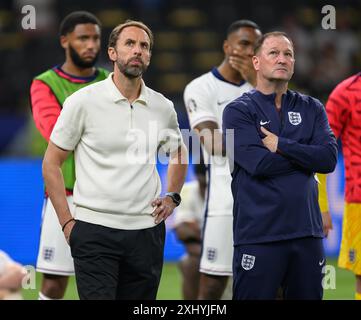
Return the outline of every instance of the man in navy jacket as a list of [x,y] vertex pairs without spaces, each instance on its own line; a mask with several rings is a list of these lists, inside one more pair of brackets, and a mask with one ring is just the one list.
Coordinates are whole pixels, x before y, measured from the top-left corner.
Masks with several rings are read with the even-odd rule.
[[234,249],[233,270],[234,276],[233,299],[274,299],[280,286],[283,290],[285,299],[322,299],[322,270],[325,264],[322,218],[318,204],[316,173],[328,173],[334,170],[337,160],[337,144],[329,125],[323,105],[317,99],[289,90],[288,83],[294,71],[294,50],[292,40],[283,32],[272,32],[264,35],[256,45],[253,65],[257,72],[257,84],[256,89],[242,95],[227,106],[223,114],[223,132],[225,140],[235,139],[232,148],[227,143],[227,152],[232,168],[232,191],[234,199]]

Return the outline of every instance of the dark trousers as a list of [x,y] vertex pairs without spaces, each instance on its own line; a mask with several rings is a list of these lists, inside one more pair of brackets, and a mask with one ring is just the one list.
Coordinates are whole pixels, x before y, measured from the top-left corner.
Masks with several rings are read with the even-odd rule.
[[284,299],[289,299],[296,300],[300,299],[313,300],[318,300],[322,299],[323,293],[322,283],[323,275],[322,270],[326,263],[322,239],[320,238],[309,237],[268,243],[239,245],[234,247],[233,272],[233,300],[258,300],[256,299],[268,300],[276,299],[277,291],[282,288]]
[[74,263],[78,293],[81,300],[135,300],[154,300],[156,297],[162,271],[165,234],[165,222],[151,228],[136,230],[122,230],[110,228],[77,220],[70,235],[70,245]]

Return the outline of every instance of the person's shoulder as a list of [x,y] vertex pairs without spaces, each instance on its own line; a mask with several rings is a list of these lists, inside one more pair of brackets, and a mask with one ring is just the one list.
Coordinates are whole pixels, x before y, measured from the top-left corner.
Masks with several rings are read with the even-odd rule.
[[111,72],[110,71],[106,69],[101,67],[97,67],[96,70],[97,68],[98,75],[99,73],[102,77],[107,78],[110,74]]
[[[361,72],[359,73],[351,76],[345,79],[338,84],[334,89],[331,94],[333,96],[345,96],[348,94],[356,93],[356,91],[358,95],[360,90],[361,92]],[[347,94],[345,93],[348,92]]]
[[195,78],[188,83],[186,87],[198,86],[202,86],[207,84],[208,83],[213,80],[214,77],[211,71],[208,72],[203,74]]
[[244,110],[248,109],[252,107],[254,103],[253,98],[254,98],[256,94],[256,90],[253,89],[253,90],[243,93],[242,95],[235,99],[226,106],[224,111],[229,110],[227,111],[236,110]]
[[79,89],[66,98],[64,104],[87,104],[87,102],[93,102],[97,100],[103,94],[104,94],[106,87],[106,80],[108,79],[105,79],[89,85]]
[[294,99],[296,99],[297,103],[301,103],[309,108],[322,109],[324,108],[323,104],[318,98],[299,92],[291,90],[288,90],[288,94]]
[[169,99],[163,94],[149,87],[145,86],[145,87],[147,98],[152,106],[157,106],[163,108],[173,108],[174,106],[173,102]]
[[341,89],[339,90],[346,89],[351,88],[349,87],[356,84],[360,85],[361,83],[361,72],[360,72],[345,79],[338,84],[335,89]]
[[203,90],[208,90],[213,87],[214,87],[215,82],[215,78],[210,70],[209,72],[205,73],[189,82],[186,86],[185,89],[185,93],[188,92],[198,91]]
[[72,94],[71,96],[86,98],[87,97],[96,99],[99,95],[100,93],[104,93],[106,88],[107,88],[107,84],[108,78],[102,80],[88,85],[82,88],[81,88]]
[[44,80],[50,77],[56,76],[57,75],[55,71],[54,72],[54,68],[49,68],[51,69],[48,69],[42,72],[34,77],[33,80]]

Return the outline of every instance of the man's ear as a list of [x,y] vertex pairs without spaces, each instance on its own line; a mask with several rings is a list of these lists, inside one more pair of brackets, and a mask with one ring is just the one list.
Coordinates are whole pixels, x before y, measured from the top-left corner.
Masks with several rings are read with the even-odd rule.
[[60,38],[60,43],[63,49],[67,49],[68,48],[69,40],[68,42],[68,37],[66,35],[62,35]]
[[224,40],[223,45],[223,50],[225,55],[228,55],[228,52],[230,48],[229,42],[226,40]]
[[255,70],[258,71],[259,71],[259,60],[258,55],[257,57],[256,55],[252,57],[252,62]]
[[114,47],[108,47],[108,55],[110,60],[114,62],[117,60],[117,53]]

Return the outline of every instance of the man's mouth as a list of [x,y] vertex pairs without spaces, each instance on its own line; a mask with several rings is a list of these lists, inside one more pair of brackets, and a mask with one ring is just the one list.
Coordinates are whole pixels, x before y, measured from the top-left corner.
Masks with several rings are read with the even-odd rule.
[[137,59],[133,59],[135,60],[131,60],[130,63],[133,64],[142,64],[142,61]]

